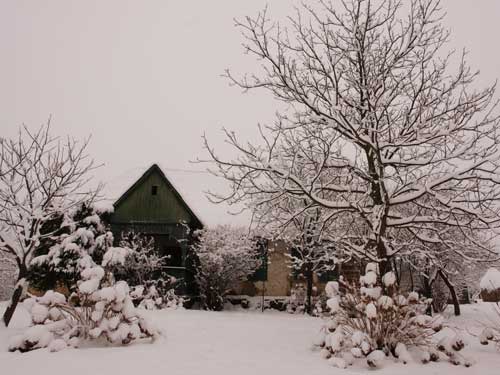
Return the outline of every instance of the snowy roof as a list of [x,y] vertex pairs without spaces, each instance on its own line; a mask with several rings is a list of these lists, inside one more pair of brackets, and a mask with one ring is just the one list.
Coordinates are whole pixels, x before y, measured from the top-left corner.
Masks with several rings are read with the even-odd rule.
[[480,287],[482,290],[493,291],[500,289],[500,272],[498,269],[494,268],[489,268],[486,273],[483,277],[480,282]]
[[196,209],[200,203],[206,205],[206,198],[203,189],[199,182],[199,177],[195,178],[194,174],[188,171],[176,170],[183,174],[175,179],[164,171],[169,170],[176,171],[175,169],[163,167],[156,163],[148,166],[133,167],[114,177],[109,179],[105,184],[103,191],[104,199],[96,206],[103,209],[108,209],[119,201],[145,174],[154,168],[158,168],[161,173],[163,174],[167,181],[173,188],[180,199],[195,218],[203,225],[204,221]]

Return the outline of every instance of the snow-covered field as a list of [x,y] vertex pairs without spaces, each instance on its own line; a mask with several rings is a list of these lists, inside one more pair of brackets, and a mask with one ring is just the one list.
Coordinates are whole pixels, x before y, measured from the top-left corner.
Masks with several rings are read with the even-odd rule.
[[[381,375],[396,374],[414,375],[421,374],[467,374],[500,375],[500,352],[490,345],[482,346],[469,336],[470,345],[464,350],[478,362],[471,368],[459,367],[446,363],[432,363],[427,365],[411,364],[406,365],[389,362],[380,370],[370,370],[360,365],[344,370],[331,367],[310,344],[321,326],[321,319],[276,312],[230,311],[220,313],[189,310],[167,310],[150,312],[153,319],[164,331],[166,337],[154,343],[145,342],[123,347],[93,347],[67,350],[51,354],[45,349],[22,354],[6,352],[8,337],[14,334],[27,324],[28,318],[26,311],[18,310],[10,328],[0,328],[0,374],[48,374],[52,375],[107,374],[133,375],[154,374],[189,375],[228,375],[267,374],[288,375],[345,374],[375,372]],[[463,317],[450,319],[457,328],[472,330],[479,325],[478,321],[485,320],[492,305],[484,304],[463,306]]]

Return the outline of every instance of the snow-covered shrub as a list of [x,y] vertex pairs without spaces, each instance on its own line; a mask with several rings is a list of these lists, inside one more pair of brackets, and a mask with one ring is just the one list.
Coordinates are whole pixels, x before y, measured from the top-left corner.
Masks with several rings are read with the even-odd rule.
[[104,256],[102,265],[108,270],[112,272],[116,280],[124,280],[132,287],[134,304],[149,309],[155,309],[177,307],[182,306],[184,302],[182,298],[176,295],[175,288],[177,281],[175,278],[167,274],[166,269],[168,256],[161,256],[155,248],[154,239],[134,232],[128,232],[121,235],[120,247],[109,249]]
[[218,311],[223,309],[226,295],[241,282],[246,280],[261,264],[255,242],[248,235],[244,229],[234,228],[227,226],[217,226],[211,229],[204,229],[197,232],[197,241],[192,247],[199,261],[195,278],[199,288],[201,301],[203,308]]
[[135,306],[149,310],[162,309],[166,308],[175,309],[184,307],[185,299],[182,297],[177,295],[173,286],[175,283],[175,278],[171,277],[166,283],[163,279],[148,282],[144,285],[139,285],[132,288],[131,296]]
[[81,272],[87,264],[80,264],[80,260],[90,256],[96,264],[101,264],[104,255],[113,242],[113,234],[108,231],[93,207],[83,204],[74,213],[67,215],[60,224],[62,232],[45,254],[40,254],[31,261],[28,273],[28,281],[31,287],[43,291],[61,287],[73,293]]
[[310,315],[317,316],[321,314],[323,310],[322,306],[324,301],[321,300],[321,296],[316,295],[318,294],[317,287],[314,286],[312,287],[311,296],[308,296],[307,287],[303,284],[297,284],[290,290],[290,297],[287,303],[286,311],[290,313],[307,313],[307,308],[308,298],[311,298],[312,309]]
[[305,311],[306,303],[306,296],[307,292],[305,286],[301,284],[297,284],[291,289],[289,301],[287,305],[287,312],[292,313],[302,313]]
[[459,337],[444,340],[437,345],[433,340],[435,333],[443,327],[441,317],[431,317],[425,314],[430,301],[422,298],[415,292],[404,295],[398,292],[395,274],[390,272],[383,275],[380,283],[376,264],[367,264],[365,275],[360,276],[360,286],[341,281],[341,285],[337,282],[329,282],[324,290],[329,298],[327,302],[331,315],[315,344],[322,347],[322,357],[331,358],[332,366],[345,367],[358,358],[364,358],[370,367],[378,367],[389,356],[406,364],[410,358],[409,349],[418,351],[422,362],[436,361],[441,357],[440,352],[454,363],[471,364],[457,353],[464,347]]
[[134,340],[145,338],[156,338],[160,332],[135,308],[129,293],[129,287],[125,281],[112,282],[112,277],[100,266],[95,265],[87,256],[87,267],[82,270],[76,291],[67,299],[63,294],[49,290],[41,297],[33,297],[24,302],[31,315],[33,325],[22,334],[12,337],[9,346],[10,351],[26,351],[46,347],[51,351],[58,351],[68,347],[79,347],[84,341],[102,339],[114,344],[127,344]]
[[122,250],[118,251],[113,254],[108,254],[106,261],[106,266],[112,270],[116,278],[121,280],[125,280],[131,285],[143,285],[148,281],[165,275],[165,268],[167,264],[168,256],[161,256],[155,248],[154,238],[134,232],[126,232],[121,234],[119,246]]
[[500,303],[496,303],[494,309],[495,309],[496,317],[485,324],[485,327],[479,336],[479,340],[482,345],[487,345],[491,342],[496,344],[497,347],[500,351]]
[[480,282],[481,296],[482,299],[487,302],[500,302],[500,270],[493,268],[489,268],[483,277]]

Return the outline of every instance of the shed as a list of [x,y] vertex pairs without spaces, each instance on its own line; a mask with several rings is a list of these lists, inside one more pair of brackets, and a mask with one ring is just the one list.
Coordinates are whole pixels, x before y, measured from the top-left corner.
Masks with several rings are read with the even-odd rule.
[[154,238],[157,251],[162,255],[169,255],[167,270],[169,274],[181,280],[179,291],[186,294],[193,294],[194,282],[193,284],[194,272],[189,251],[193,238],[193,231],[203,228],[203,224],[165,174],[157,164],[152,164],[113,204],[114,210],[110,217],[110,226],[115,238],[115,243],[119,242],[123,233],[130,231],[143,234]]

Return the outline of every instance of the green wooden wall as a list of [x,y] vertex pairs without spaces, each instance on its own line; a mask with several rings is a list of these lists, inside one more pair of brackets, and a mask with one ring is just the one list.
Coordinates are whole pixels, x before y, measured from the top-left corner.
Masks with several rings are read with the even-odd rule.
[[[126,198],[119,203],[112,216],[112,222],[118,223],[122,223],[134,221],[164,223],[178,223],[183,221],[189,224],[192,219],[191,215],[179,201],[168,185],[158,171],[152,171]],[[152,186],[158,186],[158,190],[156,195],[152,195]]]

